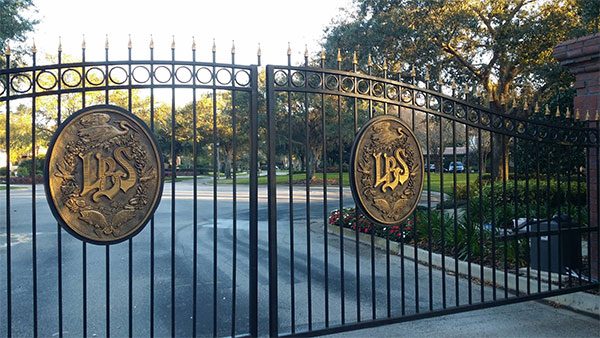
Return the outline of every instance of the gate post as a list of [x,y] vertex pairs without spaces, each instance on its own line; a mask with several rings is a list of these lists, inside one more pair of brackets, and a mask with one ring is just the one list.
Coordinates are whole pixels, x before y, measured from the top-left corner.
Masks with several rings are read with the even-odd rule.
[[[600,33],[566,41],[554,47],[553,55],[562,65],[569,68],[570,72],[576,74],[575,87],[577,91],[574,101],[574,109],[580,111],[582,119],[587,120],[589,128],[598,128],[597,115],[600,108]],[[590,226],[599,226],[598,191],[598,179],[599,161],[597,148],[590,148],[588,152],[589,200]],[[599,268],[598,253],[599,247],[598,232],[592,232],[588,244],[590,245],[591,277],[599,279]]]

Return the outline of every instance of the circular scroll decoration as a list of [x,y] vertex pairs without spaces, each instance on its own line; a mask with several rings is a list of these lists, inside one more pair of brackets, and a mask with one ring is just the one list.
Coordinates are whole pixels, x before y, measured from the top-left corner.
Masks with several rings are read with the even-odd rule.
[[415,209],[420,199],[423,188],[424,176],[424,164],[422,152],[419,142],[412,130],[397,117],[389,115],[384,115],[373,118],[362,128],[353,145],[351,163],[351,189],[355,202],[361,211],[371,220],[377,223],[387,225],[398,224],[407,218]]
[[143,229],[158,206],[162,193],[164,177],[163,161],[156,140],[144,122],[126,110],[112,105],[99,105],[83,109],[75,113],[62,123],[51,142],[45,164],[45,189],[47,200],[54,215],[63,228],[79,239],[96,244],[114,244],[132,237]]

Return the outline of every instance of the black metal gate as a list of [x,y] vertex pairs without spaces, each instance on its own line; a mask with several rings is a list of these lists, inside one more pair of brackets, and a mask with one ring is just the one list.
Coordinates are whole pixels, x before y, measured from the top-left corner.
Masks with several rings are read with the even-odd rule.
[[[197,62],[194,43],[190,60],[177,59],[173,42],[171,60],[155,60],[152,42],[147,60],[131,60],[131,43],[127,60],[110,61],[107,43],[105,61],[86,61],[85,44],[79,61],[65,59],[60,48],[55,62],[39,65],[34,48],[31,66],[14,67],[7,53],[7,68],[0,70],[0,105],[4,105],[4,136],[0,142],[7,153],[0,204],[0,263],[0,307],[6,315],[0,322],[0,336],[202,336],[313,335],[378,325],[534,299],[594,288],[599,282],[590,278],[590,234],[598,231],[597,216],[589,207],[590,191],[585,155],[598,150],[598,128],[586,128],[570,116],[523,119],[512,113],[527,107],[504,104],[504,114],[490,109],[479,95],[469,94],[459,100],[456,88],[444,88],[453,95],[443,95],[441,85],[409,73],[372,75],[372,65],[360,72],[356,62],[351,72],[329,69],[308,67],[308,55],[303,66],[266,66],[266,88],[259,86],[259,65],[237,65],[233,48],[230,63],[218,63],[214,46],[211,62]],[[127,109],[145,121],[157,136],[169,172],[162,201],[148,227],[128,241],[110,246],[88,245],[70,236],[54,222],[36,178],[43,144],[60,123],[77,109],[96,104],[114,104]],[[385,228],[372,225],[357,211],[347,186],[349,150],[356,133],[372,116],[395,113],[408,123],[421,139],[427,171],[421,205],[406,222]],[[9,169],[20,153],[30,156],[23,159],[16,178]],[[561,160],[567,152],[575,156]]]

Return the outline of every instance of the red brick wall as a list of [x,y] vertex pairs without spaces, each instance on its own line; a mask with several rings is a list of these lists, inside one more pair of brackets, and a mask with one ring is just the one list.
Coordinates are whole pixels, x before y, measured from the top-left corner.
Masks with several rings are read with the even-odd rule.
[[[577,91],[574,101],[574,109],[579,112],[582,119],[589,120],[589,126],[596,129],[598,125],[595,121],[599,119],[600,103],[600,33],[588,36],[563,42],[554,48],[554,56],[563,66],[568,67],[571,72],[575,74],[575,87]],[[591,225],[596,226],[600,224],[598,205],[598,184],[597,175],[599,168],[599,159],[595,148],[590,148],[588,155],[588,162],[590,178],[590,195],[589,208],[591,215]],[[599,279],[598,262],[599,244],[597,231],[590,238],[592,277]]]

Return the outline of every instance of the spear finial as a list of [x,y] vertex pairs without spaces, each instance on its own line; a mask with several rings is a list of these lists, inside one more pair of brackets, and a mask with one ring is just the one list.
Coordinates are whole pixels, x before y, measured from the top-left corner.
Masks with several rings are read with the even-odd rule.
[[555,117],[561,117],[561,113],[558,106],[557,106],[556,110]]
[[516,97],[517,96],[513,97],[512,106],[513,108],[517,106],[517,102]]
[[539,112],[539,105],[537,101],[534,108],[534,112],[537,113]]
[[128,37],[128,49],[132,49],[132,47],[131,34],[129,34]]
[[259,42],[258,44],[257,55],[258,56],[260,57],[262,53],[261,51],[261,47]]
[[581,114],[579,109],[577,108],[575,111],[575,120],[577,120],[577,121],[581,119]]
[[149,47],[151,49],[155,48],[154,47],[153,35],[151,33],[151,37]]
[[106,34],[105,39],[105,49],[109,49],[109,47],[108,34]]
[[369,52],[368,57],[368,66],[371,67],[373,66],[373,63],[371,54]]
[[195,51],[196,49],[196,45],[195,38],[196,37],[192,36],[192,50]]
[[235,44],[233,39],[232,42],[231,54],[235,54],[236,50],[235,52]]
[[35,53],[33,54],[37,53],[37,49],[35,41],[35,38],[33,38],[32,47],[32,53]]
[[62,40],[60,35],[59,37],[58,52],[62,52]]
[[440,75],[438,79],[438,84],[441,86],[444,84],[442,76]]
[[415,77],[416,75],[416,70],[414,64],[412,66],[411,73],[411,77]]
[[6,47],[5,54],[6,56],[10,56],[11,52],[9,41],[6,42]]
[[214,54],[216,51],[216,43],[215,38],[213,38],[212,51]]
[[430,78],[429,69],[427,66],[425,76],[425,81],[428,82],[429,82]]
[[585,117],[586,121],[589,121],[590,119],[590,113],[588,108],[586,111],[586,115]]
[[550,116],[550,111],[548,106],[546,103],[545,112],[545,116]]
[[501,105],[505,105],[506,104],[506,100],[504,94],[501,93],[500,96],[500,103]]
[[527,111],[528,109],[528,104],[527,100],[524,100],[524,103],[523,110]]
[[172,39],[171,48],[173,51],[175,48],[175,40],[174,35],[172,35]]
[[343,61],[342,60],[340,48],[338,48],[337,53],[337,61],[339,62]]
[[599,110],[596,110],[595,119],[596,121],[600,121],[600,114]]
[[85,34],[82,34],[82,43],[81,48],[85,50],[86,49],[86,45]]
[[287,56],[288,54],[288,56],[292,54],[290,42],[288,40]]
[[568,119],[572,118],[571,117],[570,109],[568,106],[566,109],[566,116],[564,116]]
[[358,60],[356,51],[354,51],[353,54],[353,64],[358,64]]
[[384,71],[387,71],[387,59],[385,56],[383,62],[383,67]]
[[324,60],[326,59],[325,50],[324,52],[324,47],[322,47],[321,50],[321,59]]
[[305,44],[305,48],[304,55],[305,58],[308,58],[309,54],[307,46],[307,44]]

